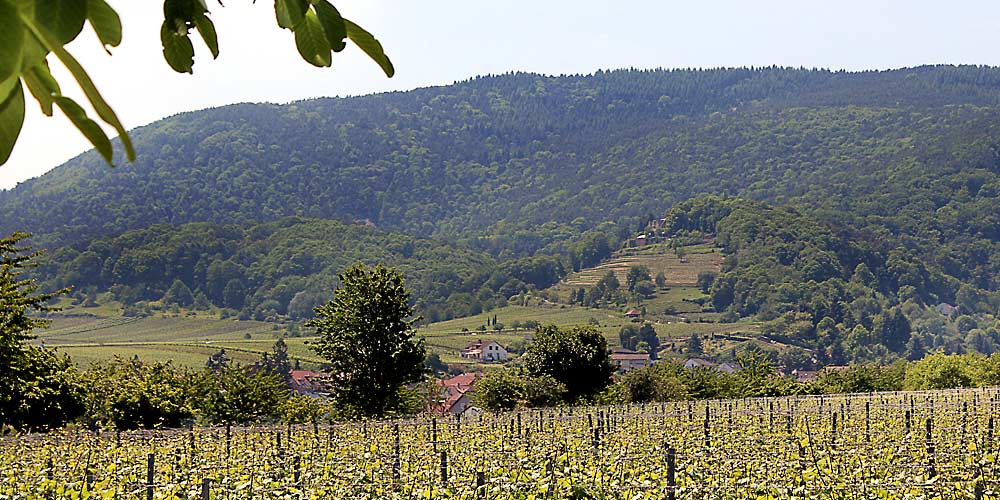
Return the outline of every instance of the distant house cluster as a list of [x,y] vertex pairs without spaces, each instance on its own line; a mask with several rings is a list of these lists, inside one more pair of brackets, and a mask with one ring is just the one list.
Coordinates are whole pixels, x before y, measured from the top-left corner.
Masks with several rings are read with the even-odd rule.
[[467,345],[461,352],[461,357],[467,359],[471,359],[490,362],[505,362],[508,358],[508,353],[506,349],[495,341],[490,340],[484,341],[480,339]]
[[615,367],[618,374],[624,374],[637,369],[649,367],[658,362],[670,362],[682,364],[684,368],[689,370],[700,369],[707,369],[729,374],[734,373],[740,370],[739,366],[726,362],[717,363],[712,361],[701,358],[690,358],[686,360],[678,360],[674,359],[666,360],[655,360],[651,358],[649,354],[636,352],[625,348],[616,348],[610,355],[612,363]]

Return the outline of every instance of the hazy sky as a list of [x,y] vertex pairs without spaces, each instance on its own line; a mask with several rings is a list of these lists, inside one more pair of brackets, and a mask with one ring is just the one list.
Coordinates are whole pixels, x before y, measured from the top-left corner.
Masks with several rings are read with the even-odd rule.
[[[667,67],[798,66],[856,70],[894,68],[937,63],[1000,65],[1000,2],[989,0],[944,2],[916,0],[738,0],[662,1],[514,0],[499,2],[443,0],[332,0],[343,14],[380,38],[397,71],[395,78],[386,79],[377,66],[352,46],[334,57],[334,68],[312,68],[298,57],[291,32],[277,28],[270,1],[227,0],[223,8],[214,0],[207,0],[219,33],[221,56],[215,61],[197,38],[194,75],[172,73],[161,57],[158,34],[162,13],[157,0],[108,0],[123,18],[124,42],[108,57],[89,29],[68,47],[82,62],[128,129],[177,113],[238,102],[285,102],[313,97],[355,95],[444,84],[482,74],[518,70],[550,74],[589,73],[597,69]],[[88,144],[58,111],[56,118],[44,118],[29,97],[27,122],[10,161],[0,168],[0,189],[41,174],[89,148]],[[57,72],[66,94],[79,95],[69,77]]]

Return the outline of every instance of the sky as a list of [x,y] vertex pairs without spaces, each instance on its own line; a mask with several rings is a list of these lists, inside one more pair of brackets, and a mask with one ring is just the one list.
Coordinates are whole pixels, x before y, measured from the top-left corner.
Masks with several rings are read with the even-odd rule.
[[[594,72],[599,69],[779,66],[857,70],[901,68],[927,64],[975,64],[1000,66],[1000,1],[982,0],[945,2],[917,0],[723,0],[676,1],[509,0],[502,2],[467,0],[331,0],[344,16],[374,33],[397,68],[391,80],[355,46],[335,55],[332,68],[313,68],[298,57],[292,33],[276,26],[272,1],[226,0],[224,8],[215,0],[207,0],[219,35],[220,55],[215,61],[196,36],[194,75],[173,73],[162,58],[158,35],[163,13],[157,1],[107,0],[123,18],[123,43],[108,56],[88,27],[68,48],[81,62],[128,129],[138,127],[177,113],[240,102],[286,102],[317,97],[358,95],[446,84],[478,75],[522,71],[556,75]],[[0,168],[0,190],[38,175],[91,148],[64,116],[44,117],[29,96],[25,123],[11,159]],[[65,93],[75,98],[82,95],[56,61],[49,61]]]

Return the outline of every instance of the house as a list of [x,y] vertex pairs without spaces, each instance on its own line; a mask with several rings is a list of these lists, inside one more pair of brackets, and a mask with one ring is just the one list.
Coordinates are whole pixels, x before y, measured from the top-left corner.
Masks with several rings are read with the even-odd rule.
[[739,366],[729,363],[724,362],[719,364],[715,367],[717,371],[725,373],[730,374],[734,373],[740,370]]
[[625,313],[625,317],[632,318],[638,318],[642,315],[641,314],[640,310],[632,309]]
[[648,242],[649,239],[646,234],[642,234],[638,236],[637,236],[635,240],[635,245],[638,246],[645,246],[649,241]]
[[480,339],[469,344],[462,350],[461,357],[468,359],[476,359],[484,361],[497,361],[502,362],[508,360],[508,354],[505,348],[500,345],[496,342],[491,340],[487,341]]
[[617,348],[610,356],[612,363],[617,369],[618,373],[623,374],[636,369],[647,367],[653,365],[648,353],[639,353],[627,349]]
[[707,368],[716,368],[716,363],[700,358],[692,358],[687,360],[684,364],[684,369]]
[[291,389],[300,395],[316,397],[324,397],[328,395],[327,386],[328,374],[303,370],[293,370],[290,372],[291,378]]
[[466,409],[472,406],[471,392],[469,393],[453,394],[444,400],[441,404],[439,413],[443,414],[448,413],[452,415],[460,415],[466,411]]
[[440,397],[437,401],[429,410],[433,413],[459,415],[463,413],[472,403],[474,381],[480,376],[476,373],[465,373],[447,379],[439,380],[436,382],[440,389]]
[[439,380],[438,383],[444,390],[462,393],[470,391],[479,375],[478,373],[464,373],[447,379]]
[[956,315],[959,311],[959,306],[952,305],[945,303],[941,303],[935,306],[935,310],[941,314],[950,317]]

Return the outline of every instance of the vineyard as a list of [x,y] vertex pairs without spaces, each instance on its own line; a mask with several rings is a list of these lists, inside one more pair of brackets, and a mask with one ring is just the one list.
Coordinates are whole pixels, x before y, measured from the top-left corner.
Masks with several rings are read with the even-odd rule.
[[1000,389],[665,403],[635,406],[558,408],[458,419],[446,418],[329,425],[148,431],[95,434],[82,429],[7,438],[0,449],[0,499],[45,498],[253,499],[264,498],[453,498],[523,499],[544,498],[673,499],[896,498],[919,499],[998,498],[997,453],[994,428]]

